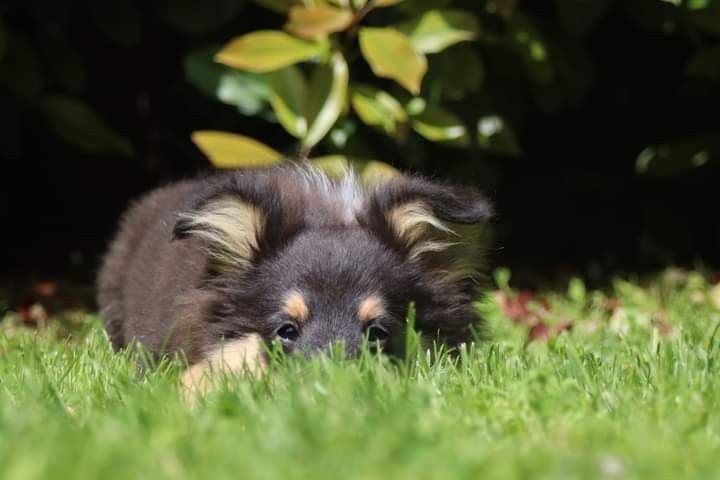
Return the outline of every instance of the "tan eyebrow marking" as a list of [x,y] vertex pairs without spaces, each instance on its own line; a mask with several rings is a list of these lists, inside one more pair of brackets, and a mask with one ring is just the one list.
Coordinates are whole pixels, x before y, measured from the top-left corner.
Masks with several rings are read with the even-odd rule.
[[296,290],[291,290],[286,297],[284,307],[284,311],[292,318],[299,322],[304,322],[309,316],[309,310],[302,294]]
[[367,323],[385,314],[385,309],[381,298],[376,295],[371,295],[363,300],[358,307],[358,317],[361,323]]

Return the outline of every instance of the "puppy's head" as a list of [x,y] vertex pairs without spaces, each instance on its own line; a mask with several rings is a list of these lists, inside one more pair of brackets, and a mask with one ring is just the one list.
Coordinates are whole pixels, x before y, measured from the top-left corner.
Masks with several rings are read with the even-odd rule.
[[205,324],[215,337],[231,338],[256,333],[269,342],[278,341],[289,351],[311,353],[341,341],[350,355],[357,352],[365,337],[372,347],[393,353],[393,339],[402,338],[409,303],[415,302],[417,310],[416,324],[421,331],[454,344],[468,339],[470,326],[477,323],[466,289],[478,267],[479,246],[473,242],[473,229],[490,217],[490,206],[476,190],[429,182],[418,178],[401,178],[372,189],[361,188],[351,176],[336,182],[308,169],[284,168],[252,173],[231,173],[212,181],[181,215],[175,228],[177,238],[194,237],[200,239],[208,258],[208,281],[203,288],[212,289],[217,300]]

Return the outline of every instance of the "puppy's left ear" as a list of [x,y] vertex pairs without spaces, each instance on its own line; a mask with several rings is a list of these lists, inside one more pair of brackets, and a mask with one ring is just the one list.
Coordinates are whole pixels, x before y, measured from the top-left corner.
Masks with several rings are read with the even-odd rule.
[[208,178],[203,186],[180,213],[173,233],[176,239],[192,237],[201,240],[208,254],[208,269],[214,273],[250,268],[257,258],[274,250],[290,235],[299,229],[302,221],[300,207],[283,201],[281,189],[277,182],[278,176],[271,171],[253,172],[231,172]]
[[368,208],[368,219],[373,229],[404,251],[409,258],[418,260],[429,269],[448,280],[455,281],[473,277],[477,272],[482,261],[482,238],[484,233],[483,224],[493,217],[492,204],[477,190],[470,187],[454,186],[415,177],[397,179],[377,187],[371,196]]

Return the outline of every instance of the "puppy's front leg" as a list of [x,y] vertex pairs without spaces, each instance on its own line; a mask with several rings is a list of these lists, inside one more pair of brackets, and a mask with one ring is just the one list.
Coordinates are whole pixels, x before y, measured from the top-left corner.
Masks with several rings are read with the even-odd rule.
[[258,334],[252,334],[242,338],[228,341],[221,344],[206,355],[204,359],[188,368],[181,377],[182,385],[185,397],[191,401],[197,394],[202,394],[217,386],[217,381],[224,375],[239,375],[248,374],[252,376],[260,376],[266,371],[267,363],[263,349],[263,340]]

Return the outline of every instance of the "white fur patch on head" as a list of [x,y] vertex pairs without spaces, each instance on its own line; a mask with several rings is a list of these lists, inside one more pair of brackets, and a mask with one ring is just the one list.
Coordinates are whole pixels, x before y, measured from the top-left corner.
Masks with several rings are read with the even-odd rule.
[[225,267],[246,267],[259,247],[259,239],[262,234],[265,223],[265,216],[258,208],[235,197],[229,195],[210,201],[197,211],[182,214],[181,218],[188,226],[186,233],[203,239],[207,242],[209,254],[213,263],[218,266]]
[[[361,211],[365,202],[365,192],[352,168],[345,169],[337,178],[330,178],[326,173],[319,169],[305,165],[298,170],[304,183],[304,188],[307,193],[314,195],[316,201],[322,202],[325,211],[332,214],[330,217],[325,216],[320,221],[325,222],[330,222],[336,225],[349,226],[357,225],[357,216]],[[308,213],[312,218],[312,212]]]
[[182,375],[181,380],[186,399],[191,400],[195,395],[206,392],[217,385],[217,380],[221,379],[223,375],[242,375],[259,376],[263,374],[267,366],[263,354],[263,342],[259,334],[252,334],[240,339],[230,341],[219,346],[214,350],[208,353],[202,361],[191,366]]

